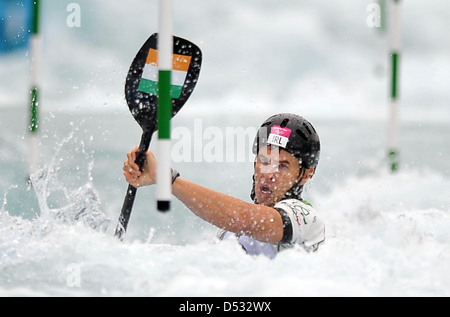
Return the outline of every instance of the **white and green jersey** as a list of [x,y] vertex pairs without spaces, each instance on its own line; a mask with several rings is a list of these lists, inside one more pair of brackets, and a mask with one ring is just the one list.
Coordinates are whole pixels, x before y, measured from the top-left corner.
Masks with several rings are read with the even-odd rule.
[[[287,248],[291,248],[296,244],[300,245],[307,251],[316,251],[321,243],[325,240],[325,224],[318,216],[316,212],[310,204],[303,200],[291,199],[286,199],[277,203],[274,207],[280,214],[283,220],[284,231],[282,241],[277,244],[264,243],[244,235],[237,235],[239,242],[248,254],[257,255],[262,254],[270,258],[274,258],[277,252]],[[226,239],[236,234],[226,231],[220,233],[219,238]]]

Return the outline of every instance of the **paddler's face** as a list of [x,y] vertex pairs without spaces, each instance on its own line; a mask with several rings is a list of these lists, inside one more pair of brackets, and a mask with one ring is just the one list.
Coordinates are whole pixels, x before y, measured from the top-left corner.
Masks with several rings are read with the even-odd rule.
[[255,170],[255,193],[258,203],[264,205],[272,207],[285,196],[286,192],[299,180],[300,174],[300,168],[298,159],[286,151],[276,147],[266,146],[260,148],[256,159]]

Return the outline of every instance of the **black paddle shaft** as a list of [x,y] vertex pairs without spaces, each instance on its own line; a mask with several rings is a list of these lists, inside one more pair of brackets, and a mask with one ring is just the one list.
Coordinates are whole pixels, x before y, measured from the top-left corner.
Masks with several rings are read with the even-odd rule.
[[[130,184],[129,183],[119,219],[119,223],[116,228],[115,236],[121,239],[127,228],[135,198],[137,190],[138,189]],[[135,162],[139,167],[142,172],[146,157],[146,153],[149,147],[151,139],[153,132],[145,131],[142,135],[138,153],[137,154]]]
[[[157,50],[157,42],[158,34],[154,32],[147,40],[138,52],[131,65],[127,75],[125,86],[125,97],[130,111],[143,130],[138,154],[135,161],[139,166],[141,171],[145,161],[145,155],[149,147],[152,136],[157,129],[157,115],[158,95],[153,93],[149,93],[142,90],[140,86],[150,50]],[[185,61],[189,59],[189,66],[184,81],[180,95],[177,97],[172,97],[172,117],[176,115],[188,99],[193,91],[197,83],[200,71],[202,60],[202,54],[200,49],[196,45],[185,39],[173,36],[173,54]],[[122,238],[122,236],[126,231],[131,214],[137,189],[133,186],[129,184],[115,233],[118,238]]]

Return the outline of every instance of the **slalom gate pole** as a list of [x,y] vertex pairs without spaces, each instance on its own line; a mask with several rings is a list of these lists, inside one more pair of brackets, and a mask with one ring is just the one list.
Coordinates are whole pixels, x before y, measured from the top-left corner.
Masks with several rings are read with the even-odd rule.
[[157,188],[156,192],[157,198],[157,209],[160,211],[166,211],[170,210],[171,191],[171,141],[170,137],[171,131],[170,121],[172,116],[172,108],[171,87],[173,56],[172,13],[172,0],[160,0],[159,3],[160,8],[159,15],[158,57],[158,63],[159,67],[158,74],[158,105],[157,109],[158,127],[158,151],[157,180]]
[[390,96],[389,101],[390,105],[389,128],[389,149],[388,153],[390,166],[390,171],[393,172],[397,171],[399,166],[398,133],[399,102],[399,76],[400,54],[400,0],[392,0],[390,26],[390,41],[391,74],[390,91]]
[[29,130],[30,134],[29,145],[29,176],[36,170],[38,158],[38,138],[37,136],[39,128],[39,97],[40,99],[38,74],[39,68],[39,56],[41,44],[41,38],[39,34],[40,12],[40,5],[39,0],[34,0],[32,6],[32,23],[31,27],[30,50],[31,76],[30,101],[30,115]]
[[380,33],[384,34],[386,31],[386,20],[387,16],[386,1],[389,1],[387,0],[379,0],[380,12],[380,27],[378,28],[380,32]]

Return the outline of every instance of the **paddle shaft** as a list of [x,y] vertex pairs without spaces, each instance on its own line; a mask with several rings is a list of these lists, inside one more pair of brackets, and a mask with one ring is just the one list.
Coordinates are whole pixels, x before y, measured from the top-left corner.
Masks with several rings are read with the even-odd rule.
[[[129,184],[124,201],[119,219],[119,223],[116,228],[115,236],[121,239],[127,228],[134,202],[137,188]],[[135,162],[139,167],[142,172],[146,157],[146,153],[149,147],[152,135],[152,132],[148,131],[144,131],[141,137],[141,140]]]

